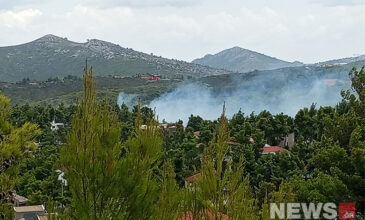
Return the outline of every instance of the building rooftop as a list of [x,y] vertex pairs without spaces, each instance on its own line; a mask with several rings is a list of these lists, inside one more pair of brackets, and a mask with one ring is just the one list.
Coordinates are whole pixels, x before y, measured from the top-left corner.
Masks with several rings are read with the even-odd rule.
[[285,149],[279,146],[275,146],[265,145],[263,148],[262,153],[265,154],[274,153],[281,152],[285,151]]
[[27,202],[28,200],[28,199],[22,196],[15,193],[14,192],[13,198],[14,196],[14,200],[15,200],[22,204]]
[[18,213],[31,212],[44,212],[45,210],[44,206],[42,205],[36,205],[32,206],[26,206],[14,207],[14,211]]

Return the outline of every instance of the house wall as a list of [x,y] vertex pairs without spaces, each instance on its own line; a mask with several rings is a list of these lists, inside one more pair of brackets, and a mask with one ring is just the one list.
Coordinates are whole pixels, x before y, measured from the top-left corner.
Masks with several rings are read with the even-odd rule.
[[279,146],[285,148],[292,149],[295,143],[295,137],[294,133],[291,133],[287,135],[282,139],[284,140],[280,141]]
[[24,218],[26,220],[37,220],[37,215],[43,215],[46,213],[43,211],[39,211],[37,212],[25,212],[19,213],[15,212],[15,220],[21,219]]

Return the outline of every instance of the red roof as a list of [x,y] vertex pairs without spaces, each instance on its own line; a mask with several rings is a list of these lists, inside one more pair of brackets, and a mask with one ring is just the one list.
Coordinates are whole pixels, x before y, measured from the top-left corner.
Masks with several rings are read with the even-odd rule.
[[[200,217],[209,217],[203,219],[212,220],[228,220],[229,218],[228,216],[224,214],[219,212],[217,213],[216,214],[209,210],[200,213],[198,214],[203,215]],[[191,212],[185,212],[179,220],[198,220],[198,218],[194,218],[193,213]]]
[[201,173],[198,173],[196,174],[185,178],[184,180],[188,182],[193,182],[197,180],[201,177]]
[[279,146],[264,146],[263,149],[262,153],[272,153],[281,152],[285,151],[285,149]]
[[194,136],[199,136],[200,135],[200,131],[195,131],[194,134]]

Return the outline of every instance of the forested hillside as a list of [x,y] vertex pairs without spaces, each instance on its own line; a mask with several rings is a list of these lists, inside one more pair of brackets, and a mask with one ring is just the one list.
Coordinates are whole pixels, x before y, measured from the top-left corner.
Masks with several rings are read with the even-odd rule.
[[[57,106],[62,103],[66,105],[74,105],[81,96],[82,88],[82,79],[75,76],[67,76],[62,79],[56,78],[51,78],[45,81],[31,81],[28,79],[15,83],[4,82],[0,82],[0,90],[12,99],[12,104],[36,104]],[[153,82],[136,77],[108,77],[96,76],[95,79],[98,90],[99,97],[109,99],[111,103],[115,103],[120,92],[138,95],[145,103],[157,97],[162,93],[168,91],[182,81],[181,79],[168,80],[164,80]]]
[[[164,94],[169,93],[184,83],[200,83],[212,89],[219,94],[228,93],[234,91],[240,91],[240,93],[254,94],[253,97],[262,97],[262,102],[269,102],[269,98],[264,95],[268,93],[280,95],[282,93],[293,89],[307,93],[316,83],[320,82],[324,84],[323,89],[334,95],[339,94],[342,89],[349,89],[350,83],[348,77],[348,73],[353,67],[360,68],[365,64],[365,60],[358,61],[344,65],[329,66],[315,65],[285,68],[273,70],[259,71],[255,71],[248,73],[234,73],[212,76],[203,77],[192,80],[185,80],[180,77],[171,79],[163,78],[158,81],[150,81],[137,76],[128,77],[108,76],[96,76],[95,79],[98,90],[99,96],[104,98],[106,97],[115,103],[119,93],[132,94],[142,99],[143,103],[147,104]],[[12,99],[12,104],[41,104],[57,106],[61,103],[68,105],[75,104],[82,90],[82,81],[80,77],[70,75],[63,77],[52,77],[42,81],[28,79],[26,78],[17,82],[0,82],[0,91]]]

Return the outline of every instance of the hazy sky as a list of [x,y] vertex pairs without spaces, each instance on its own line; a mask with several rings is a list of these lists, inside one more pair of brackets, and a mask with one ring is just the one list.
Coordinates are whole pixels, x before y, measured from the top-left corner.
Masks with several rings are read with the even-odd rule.
[[0,0],[0,47],[28,42],[49,33],[64,37],[77,42],[84,42],[88,39],[96,38],[116,43],[129,48],[170,58],[174,58],[189,61],[209,53],[215,53],[227,48],[238,46],[290,61],[299,60],[307,63],[360,54],[365,54],[365,0],[208,0],[58,0]]

